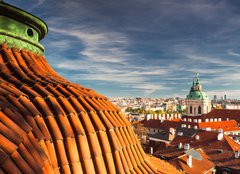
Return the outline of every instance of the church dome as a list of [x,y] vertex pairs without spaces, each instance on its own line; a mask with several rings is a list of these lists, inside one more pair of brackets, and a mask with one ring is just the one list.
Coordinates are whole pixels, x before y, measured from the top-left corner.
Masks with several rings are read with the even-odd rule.
[[199,76],[197,75],[193,80],[193,84],[189,93],[187,96],[187,99],[190,100],[210,100],[210,99],[207,93],[206,93],[202,91],[202,87],[199,80]]
[[[149,161],[133,131],[132,126],[118,108],[114,105],[105,97],[92,90],[77,84],[72,83],[58,75],[49,65],[43,55],[44,49],[39,42],[47,33],[47,27],[44,22],[28,13],[0,1],[0,117],[0,173],[18,174],[23,173],[29,174],[36,173],[43,173],[50,174],[54,173],[73,174],[90,174],[99,173],[103,174],[126,173],[165,173],[160,171]],[[173,169],[171,173],[177,173],[177,170]]]
[[188,95],[187,94],[187,99],[194,100],[209,100],[209,98],[208,94],[204,93],[206,92],[200,91],[190,91]]

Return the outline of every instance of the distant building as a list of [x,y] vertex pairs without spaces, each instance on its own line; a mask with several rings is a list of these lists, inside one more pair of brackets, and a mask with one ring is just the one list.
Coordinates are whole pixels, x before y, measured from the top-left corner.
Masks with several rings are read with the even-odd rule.
[[188,95],[187,94],[186,103],[186,114],[189,116],[200,116],[203,114],[205,114],[211,111],[211,101],[209,97],[206,93],[202,91],[202,87],[199,81],[199,77],[198,75],[194,78],[193,79],[193,83],[190,91]]
[[214,95],[213,100],[217,100],[217,95]]
[[225,93],[224,98],[224,100],[227,100],[227,97]]

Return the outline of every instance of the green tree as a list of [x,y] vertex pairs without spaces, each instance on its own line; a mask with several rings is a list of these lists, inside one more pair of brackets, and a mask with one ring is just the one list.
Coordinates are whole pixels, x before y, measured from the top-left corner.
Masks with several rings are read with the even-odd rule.
[[141,143],[145,143],[146,138],[147,134],[147,128],[145,128],[143,123],[138,123],[134,126],[134,130],[137,136]]

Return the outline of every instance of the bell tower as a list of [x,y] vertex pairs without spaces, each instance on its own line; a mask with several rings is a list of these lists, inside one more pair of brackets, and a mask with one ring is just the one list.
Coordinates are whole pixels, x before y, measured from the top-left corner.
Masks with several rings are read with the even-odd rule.
[[211,101],[209,97],[206,93],[202,91],[202,87],[200,83],[199,76],[199,74],[195,74],[197,75],[193,78],[193,83],[189,93],[187,96],[186,101],[186,112],[188,116],[200,116],[203,114],[205,114],[211,111]]

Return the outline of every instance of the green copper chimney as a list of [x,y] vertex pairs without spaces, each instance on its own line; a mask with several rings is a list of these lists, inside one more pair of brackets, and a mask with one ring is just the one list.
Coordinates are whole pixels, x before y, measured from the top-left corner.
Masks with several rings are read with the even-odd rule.
[[7,43],[9,47],[15,47],[19,49],[25,48],[25,49],[33,52],[39,54],[43,54],[44,52],[44,48],[39,42],[40,40],[44,38],[48,31],[47,25],[40,19],[22,10],[0,1],[0,43],[4,43],[5,42]]

